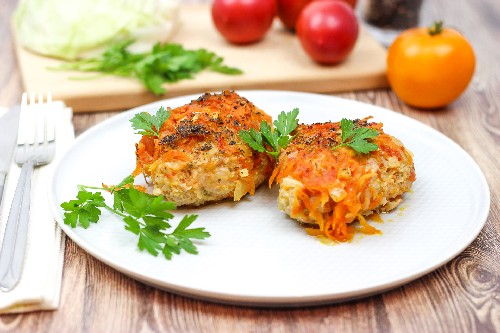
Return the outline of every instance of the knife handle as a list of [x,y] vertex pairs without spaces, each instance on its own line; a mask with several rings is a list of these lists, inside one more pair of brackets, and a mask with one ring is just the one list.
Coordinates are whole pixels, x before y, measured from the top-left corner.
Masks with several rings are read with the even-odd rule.
[[25,253],[30,211],[31,177],[33,173],[34,164],[31,160],[23,164],[10,210],[0,254],[0,290],[5,291],[10,291],[17,285],[20,279],[23,266]]

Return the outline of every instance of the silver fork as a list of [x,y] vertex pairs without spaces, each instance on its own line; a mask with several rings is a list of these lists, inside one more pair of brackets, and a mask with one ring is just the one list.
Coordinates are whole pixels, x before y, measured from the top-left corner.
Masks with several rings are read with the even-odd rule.
[[30,94],[28,102],[28,94],[24,93],[22,97],[17,146],[15,161],[21,167],[21,171],[10,210],[0,254],[0,291],[10,291],[17,285],[20,279],[25,255],[30,211],[31,178],[35,167],[47,164],[53,160],[55,152],[55,133],[54,116],[50,108],[52,101],[50,93],[45,100],[43,95]]

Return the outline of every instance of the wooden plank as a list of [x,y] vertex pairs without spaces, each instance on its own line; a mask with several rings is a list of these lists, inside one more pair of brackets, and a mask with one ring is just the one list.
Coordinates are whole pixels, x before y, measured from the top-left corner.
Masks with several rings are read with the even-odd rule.
[[157,100],[181,95],[226,89],[268,89],[301,91],[325,93],[386,87],[386,50],[366,32],[362,29],[354,50],[347,60],[335,66],[322,66],[313,62],[302,49],[296,36],[283,29],[280,23],[277,19],[271,31],[260,43],[242,46],[228,44],[216,30],[211,20],[209,7],[205,5],[182,5],[179,14],[179,25],[171,41],[181,43],[187,48],[205,48],[222,56],[228,65],[240,68],[244,71],[243,75],[225,75],[209,72],[201,73],[194,79],[166,85],[167,93],[162,96],[155,96],[145,90],[137,80],[108,76],[90,80],[75,80],[70,77],[86,77],[85,73],[49,70],[58,66],[61,61],[34,54],[21,47],[16,40],[16,50],[25,90],[30,91],[52,91],[54,98],[63,100],[77,112],[83,112],[126,109]]

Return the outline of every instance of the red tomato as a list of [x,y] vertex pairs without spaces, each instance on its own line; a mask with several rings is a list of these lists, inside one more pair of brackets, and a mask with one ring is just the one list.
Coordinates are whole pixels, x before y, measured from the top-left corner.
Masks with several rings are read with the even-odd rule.
[[212,7],[212,19],[218,31],[222,34],[224,38],[230,42],[238,44],[243,44],[252,43],[258,41],[264,37],[271,27],[274,18],[276,13],[276,9],[275,0],[214,0]]
[[[296,22],[300,13],[307,4],[315,0],[277,0],[277,13],[278,17],[286,28],[290,30],[295,30]],[[357,0],[341,0],[350,4],[353,8],[356,6]]]
[[278,17],[286,28],[290,30],[294,30],[296,23],[298,17],[303,8],[313,0],[277,0],[277,13]]
[[298,37],[303,48],[310,57],[317,62],[323,64],[334,64],[343,61],[351,52],[354,47],[358,37],[358,22],[352,7],[344,2],[335,0],[321,0],[312,2],[305,7],[301,13],[298,19],[296,28]]
[[354,8],[356,7],[357,1],[358,0],[342,0],[345,2],[349,4]]

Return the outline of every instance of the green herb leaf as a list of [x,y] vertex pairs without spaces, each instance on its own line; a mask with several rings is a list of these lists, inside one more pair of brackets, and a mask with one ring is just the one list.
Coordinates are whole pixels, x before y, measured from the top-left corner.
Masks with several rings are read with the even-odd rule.
[[204,239],[210,237],[210,233],[206,232],[204,228],[199,228],[187,229],[196,219],[198,215],[185,215],[173,232],[167,236],[162,252],[167,259],[170,259],[174,253],[179,255],[181,249],[189,253],[194,254],[198,254],[197,249],[191,239]]
[[246,131],[242,130],[239,131],[239,135],[242,139],[245,142],[253,149],[260,152],[264,152],[265,150],[262,140],[262,136],[260,132],[256,131],[254,128],[251,128],[250,131]]
[[275,130],[273,130],[269,124],[265,121],[262,121],[260,125],[260,131],[266,142],[271,146],[273,150],[271,151],[267,151],[267,153],[277,158],[277,154],[279,154],[279,143],[278,145],[279,137],[279,132]]
[[132,185],[134,183],[134,179],[135,177],[131,174],[126,177],[117,185],[112,187],[112,189],[115,189],[124,187],[128,185]]
[[348,139],[354,135],[354,122],[345,118],[343,118],[340,123],[341,127],[342,141],[344,143],[348,141]]
[[155,44],[149,52],[141,53],[131,53],[127,48],[135,41],[129,40],[112,44],[101,56],[62,64],[58,69],[67,70],[77,70],[87,72],[100,72],[106,74],[135,78],[141,81],[145,87],[155,95],[165,94],[164,83],[173,83],[181,80],[193,78],[194,74],[206,69],[223,74],[234,75],[243,73],[240,69],[227,66],[223,64],[223,58],[205,49],[188,50],[176,43]]
[[295,108],[290,112],[286,113],[283,111],[279,114],[277,119],[273,123],[281,136],[285,136],[289,135],[297,128],[298,124],[298,119],[297,119],[299,112],[299,108]]
[[349,147],[359,153],[365,154],[369,153],[378,149],[378,145],[368,140],[371,140],[379,135],[378,131],[374,129],[366,127],[356,127],[353,120],[349,120],[345,118],[343,118],[340,123],[341,129],[341,133],[342,143],[332,148],[335,149],[342,147]]
[[123,219],[126,224],[126,225],[125,229],[130,231],[137,235],[139,235],[141,230],[141,227],[138,219],[134,218],[130,216],[127,216],[123,218]]
[[[60,204],[65,211],[64,222],[73,227],[79,225],[86,228],[93,222],[97,222],[101,214],[101,208],[103,207],[122,218],[125,224],[125,229],[139,236],[137,245],[140,250],[145,250],[156,257],[161,251],[167,259],[171,259],[174,254],[180,254],[183,249],[186,253],[197,254],[197,248],[191,239],[204,239],[211,236],[204,228],[189,228],[196,219],[196,215],[185,215],[171,234],[166,231],[172,226],[167,222],[175,216],[169,211],[176,209],[176,205],[160,196],[156,196],[136,190],[133,185],[133,178],[127,177],[119,185],[107,188],[101,188],[79,185],[79,191],[76,199]],[[113,197],[113,207],[108,206],[100,192],[92,193],[85,189],[92,188],[111,193]]]
[[[161,244],[150,237],[145,233],[141,229],[141,232],[139,238],[138,246],[141,251],[145,249],[151,254],[155,256],[157,256],[162,247]],[[171,259],[171,256],[170,258],[167,259]],[[177,253],[178,254],[181,252]]]
[[[277,160],[281,150],[284,149],[290,143],[293,138],[291,134],[298,126],[298,121],[297,117],[299,113],[299,108],[295,108],[291,111],[286,113],[283,111],[279,114],[277,119],[273,123],[273,128],[266,121],[262,121],[260,125],[260,132],[252,128],[248,131],[244,130],[239,131],[239,135],[243,141],[249,145],[253,149],[259,152],[266,152]],[[269,150],[266,148],[268,147],[272,148]]]
[[105,207],[105,201],[100,192],[93,193],[83,189],[78,192],[77,198],[61,204],[61,207],[65,210],[64,219],[64,223],[69,225],[74,228],[78,225],[82,226],[84,228],[88,228],[90,224],[98,221],[101,213],[100,207]]
[[159,131],[164,122],[169,118],[170,114],[170,109],[166,110],[162,105],[157,111],[155,115],[151,115],[146,112],[142,112],[135,115],[130,121],[133,129],[138,131],[134,133],[136,134],[151,136],[159,136]]
[[113,195],[113,208],[118,211],[123,213],[125,209],[123,204],[133,205],[130,198],[127,190],[116,190],[111,192]]

